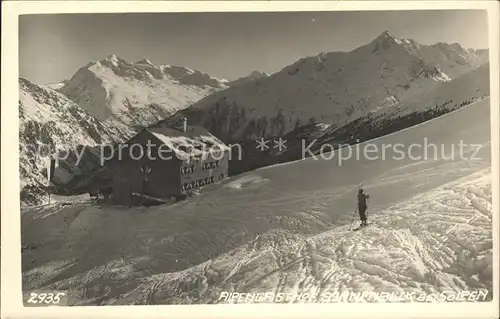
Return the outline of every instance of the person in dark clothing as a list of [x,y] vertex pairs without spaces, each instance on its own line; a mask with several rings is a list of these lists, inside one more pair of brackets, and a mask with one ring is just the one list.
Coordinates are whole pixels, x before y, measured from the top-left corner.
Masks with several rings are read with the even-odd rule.
[[358,211],[360,216],[361,222],[361,226],[367,226],[367,219],[366,215],[367,205],[367,200],[369,197],[369,195],[363,193],[363,189],[359,189],[357,197],[358,197]]

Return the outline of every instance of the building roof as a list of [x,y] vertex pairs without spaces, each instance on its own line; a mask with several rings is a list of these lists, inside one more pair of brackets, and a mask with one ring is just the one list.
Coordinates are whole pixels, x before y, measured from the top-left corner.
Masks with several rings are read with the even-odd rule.
[[206,155],[210,152],[216,153],[218,152],[230,150],[230,148],[206,129],[198,125],[187,125],[185,133],[183,130],[183,125],[164,120],[156,124],[145,129],[148,132],[154,136],[174,152],[179,159],[187,159],[194,156],[199,156]]
[[[172,151],[174,152],[176,157],[181,160],[186,160],[193,158],[206,156],[211,153],[215,155],[222,151],[231,151],[229,147],[203,127],[198,125],[187,125],[186,133],[183,130],[183,123],[180,125],[178,120],[167,119],[159,122],[142,130],[121,144],[127,145],[138,136],[145,133],[153,136]],[[110,150],[112,157],[105,162],[113,162],[118,159],[116,150],[120,148],[120,143]]]

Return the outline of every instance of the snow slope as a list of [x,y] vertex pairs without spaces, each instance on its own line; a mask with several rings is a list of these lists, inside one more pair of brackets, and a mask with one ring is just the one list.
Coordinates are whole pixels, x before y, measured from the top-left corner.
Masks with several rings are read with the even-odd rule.
[[55,83],[51,83],[44,85],[52,89],[57,91],[58,90],[64,86],[68,81],[69,80],[63,80],[63,81]]
[[254,81],[261,78],[265,78],[269,76],[270,75],[265,72],[260,72],[255,70],[248,75],[249,76],[241,77],[233,81],[228,82],[228,86],[235,86],[244,84],[250,82]]
[[397,38],[389,32],[385,32],[369,43],[349,52],[338,52],[322,53],[316,56],[304,58],[276,73],[212,94],[196,103],[184,113],[189,117],[201,123],[216,135],[225,140],[239,140],[265,136],[282,136],[297,127],[306,124],[312,119],[318,122],[341,126],[373,110],[384,107],[391,107],[406,100],[417,99],[439,85],[463,75],[484,63],[485,53],[463,48],[457,44],[450,45],[442,43],[431,46],[421,45],[412,40]]
[[100,61],[91,62],[77,71],[75,75],[59,90],[85,110],[101,121],[112,123],[117,122],[133,128],[144,127],[164,118],[215,91],[223,89],[227,86],[221,81],[201,72],[182,67],[167,65],[156,66],[146,59],[133,63],[128,62],[113,54]]
[[348,230],[348,226],[342,226],[315,236],[305,236],[286,229],[275,229],[258,236],[252,241],[214,259],[183,271],[152,275],[135,289],[121,297],[111,298],[111,303],[128,304],[153,302],[160,304],[200,302],[205,303],[217,302],[223,292],[235,292],[256,293],[262,292],[289,293],[295,295],[309,293],[312,298],[307,300],[292,299],[288,302],[327,302],[335,292],[411,292],[417,295],[454,291],[492,288],[491,195],[489,171],[483,171],[380,211],[371,220],[371,226],[356,234]]
[[[47,168],[47,161],[50,153],[55,155],[56,151],[75,150],[78,145],[93,146],[109,143],[123,136],[123,132],[118,131],[111,127],[104,125],[63,95],[47,87],[37,85],[23,78],[19,78],[20,91],[19,96],[19,111],[20,125],[19,129],[20,141],[20,186],[21,190],[27,186],[36,188],[47,184],[45,169]],[[63,182],[68,180],[78,173],[76,167],[74,171],[64,170],[61,165],[56,174],[55,181]],[[36,192],[32,190],[28,200],[37,203]],[[82,164],[80,170],[86,166]]]
[[393,108],[382,108],[374,111],[372,114],[377,115],[381,113],[386,113],[385,116],[403,115],[415,111],[423,111],[437,105],[443,105],[446,101],[451,101],[450,105],[458,105],[466,100],[473,101],[485,98],[490,96],[489,73],[489,61],[480,66],[448,82],[442,83],[437,86],[425,94],[421,96],[403,101]]
[[[186,202],[147,208],[132,208],[84,203],[65,206],[59,205],[24,211],[22,222],[22,241],[31,247],[23,252],[23,290],[46,288],[69,289],[74,302],[81,305],[134,304],[218,303],[221,292],[308,292],[325,294],[332,291],[438,292],[461,289],[492,289],[491,168],[489,98],[438,118],[370,142],[380,148],[384,145],[399,143],[407,146],[424,141],[444,146],[443,152],[426,159],[395,159],[388,150],[384,161],[357,157],[340,163],[335,159],[310,159],[262,169],[229,179],[222,185],[212,185],[203,193]],[[371,196],[368,210],[371,226],[358,232],[349,232],[355,201],[356,189],[362,185]],[[462,154],[470,159],[449,158],[452,144],[456,152],[459,142],[483,145],[477,155],[473,146],[466,147]],[[417,149],[412,155],[424,155],[424,149]]]
[[[451,78],[455,78],[460,75],[468,72],[471,70],[471,66],[477,66],[482,64],[488,62],[487,50],[477,50],[464,48],[463,46],[458,43],[449,44],[441,42],[428,46],[419,45],[414,42],[410,44],[417,50],[424,60],[429,61],[440,66],[443,72]],[[408,39],[404,41],[410,42]]]

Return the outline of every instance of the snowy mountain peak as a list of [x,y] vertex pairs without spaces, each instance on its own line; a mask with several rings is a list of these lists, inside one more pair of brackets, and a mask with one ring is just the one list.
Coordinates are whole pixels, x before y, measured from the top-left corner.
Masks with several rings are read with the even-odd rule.
[[385,31],[373,40],[367,45],[361,47],[355,50],[362,50],[364,48],[372,53],[379,52],[379,53],[384,52],[388,50],[394,50],[398,53],[393,53],[390,55],[397,54],[405,54],[409,52],[415,51],[414,45],[409,41],[395,37],[390,31]]
[[229,86],[237,86],[250,82],[263,78],[269,77],[269,74],[265,72],[261,72],[256,70],[254,70],[247,76],[238,78],[238,79],[229,82]]
[[374,51],[378,51],[380,49],[389,49],[394,48],[403,52],[405,51],[411,54],[417,54],[418,50],[420,49],[420,45],[416,41],[409,39],[399,38],[395,36],[389,31],[385,31],[371,42],[371,46],[374,46]]
[[454,43],[450,44],[443,42],[439,42],[435,44],[434,43],[433,47],[443,50],[455,51],[464,53],[465,52],[469,52],[469,50],[464,47],[460,44],[458,43]]
[[269,77],[255,79],[251,76],[258,74],[253,72],[248,76],[231,82],[228,89],[215,93],[190,107],[191,116],[197,119],[217,136],[229,140],[250,140],[257,136],[279,136],[285,134],[306,123],[318,121],[339,127],[374,110],[389,108],[427,92],[440,84],[448,82],[473,70],[487,59],[487,53],[481,53],[481,59],[472,52],[460,51],[452,45],[447,44],[441,48],[419,44],[414,40],[397,38],[387,30],[371,42],[348,52],[330,52],[302,58]]
[[460,43],[454,42],[456,43],[452,43],[450,46],[453,48],[457,50],[468,51],[468,49],[464,48]]
[[69,80],[63,80],[63,81],[52,83],[51,83],[44,85],[52,89],[57,91],[58,90],[64,86],[68,81]]
[[89,63],[77,71],[73,77],[58,90],[93,116],[102,121],[110,121],[126,128],[141,128],[147,126],[176,112],[199,100],[214,91],[226,88],[224,83],[203,73],[182,67],[166,66],[156,66],[148,60],[144,59],[136,63],[130,63],[114,54],[110,54],[102,60]]
[[118,56],[114,54],[109,54],[104,60],[100,61],[102,62],[100,63],[105,62],[104,64],[106,64],[106,62],[110,63],[115,66],[117,66],[122,62],[125,60],[119,58]]
[[389,44],[387,43],[396,44],[403,44],[404,40],[400,39],[395,36],[389,31],[385,31],[372,41],[374,43],[378,43]]
[[143,59],[135,63],[136,64],[141,64],[145,65],[154,66],[154,65],[151,61],[146,58]]
[[263,77],[269,76],[266,72],[262,72],[255,70],[250,74],[250,77],[258,78]]
[[378,38],[379,39],[398,39],[389,31],[387,30],[383,32]]

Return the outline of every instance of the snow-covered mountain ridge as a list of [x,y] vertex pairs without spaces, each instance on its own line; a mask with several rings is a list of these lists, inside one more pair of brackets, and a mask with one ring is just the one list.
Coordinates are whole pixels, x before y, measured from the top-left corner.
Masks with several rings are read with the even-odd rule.
[[230,86],[236,86],[240,85],[257,80],[258,79],[265,78],[271,76],[267,73],[254,70],[248,76],[242,77],[239,78],[233,81],[228,82],[229,87]]
[[412,40],[397,38],[389,32],[385,32],[369,43],[349,52],[322,53],[316,56],[304,58],[274,74],[264,77],[214,93],[202,99],[183,112],[191,119],[202,124],[216,135],[227,140],[244,140],[258,137],[281,136],[300,126],[313,121],[341,126],[375,109],[396,105],[408,100],[416,99],[440,84],[459,77],[473,70],[485,62],[488,57],[484,52],[464,48],[460,45],[440,43],[433,45],[421,45]]
[[[19,117],[20,121],[19,134],[20,142],[19,146],[20,154],[20,184],[21,192],[26,186],[26,203],[39,203],[38,195],[48,183],[45,171],[47,167],[47,159],[58,151],[66,152],[66,150],[76,151],[79,146],[87,146],[91,147],[103,144],[108,144],[117,139],[123,138],[127,132],[123,132],[100,122],[62,94],[50,88],[35,84],[24,78],[19,78]],[[69,157],[67,161],[61,160],[54,182],[62,184],[77,175],[94,168],[94,164],[83,161],[78,167],[74,167],[75,157]],[[20,200],[24,201],[24,194]]]
[[225,82],[211,77],[208,74],[182,67],[167,65],[156,66],[146,59],[133,63],[128,62],[115,55],[110,55],[103,60],[89,63],[77,71],[75,75],[58,90],[89,113],[101,121],[111,123],[118,122],[135,129],[145,127],[184,108],[215,91],[226,88]]

